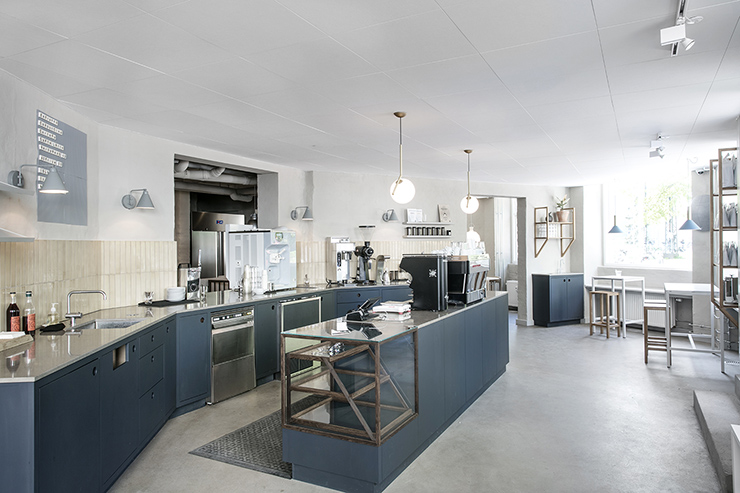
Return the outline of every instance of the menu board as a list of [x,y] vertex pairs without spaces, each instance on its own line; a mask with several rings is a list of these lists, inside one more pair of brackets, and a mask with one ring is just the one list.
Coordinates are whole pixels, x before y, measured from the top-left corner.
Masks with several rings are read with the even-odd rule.
[[37,168],[36,188],[40,191],[49,172],[48,166],[54,166],[69,192],[65,194],[51,194],[37,193],[37,221],[75,225],[87,225],[87,145],[86,134],[38,110],[36,118],[37,123],[36,136],[38,152],[37,164],[47,166]]

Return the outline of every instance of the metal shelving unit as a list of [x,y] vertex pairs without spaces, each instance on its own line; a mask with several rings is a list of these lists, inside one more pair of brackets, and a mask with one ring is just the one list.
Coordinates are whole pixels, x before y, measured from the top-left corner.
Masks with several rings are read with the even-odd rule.
[[544,207],[535,207],[534,212],[534,238],[535,258],[538,257],[544,247],[550,239],[555,239],[560,240],[560,252],[562,258],[572,245],[575,239],[575,208],[565,208],[561,211],[569,211],[569,221],[549,221],[549,207]]

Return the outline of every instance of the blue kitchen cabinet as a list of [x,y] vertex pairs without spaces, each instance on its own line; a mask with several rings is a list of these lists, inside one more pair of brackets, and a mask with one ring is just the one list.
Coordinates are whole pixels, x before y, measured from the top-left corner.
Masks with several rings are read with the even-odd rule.
[[328,291],[321,293],[321,321],[324,321],[336,318],[337,314],[336,295],[334,291]]
[[206,313],[201,312],[196,314],[182,315],[177,318],[177,330],[176,345],[177,349],[176,402],[177,407],[194,403],[200,400],[206,400],[210,393],[211,337],[210,316]]
[[255,363],[256,377],[259,383],[264,383],[272,380],[273,374],[280,372],[279,357],[279,339],[278,316],[278,305],[276,301],[255,304],[254,319]]
[[99,491],[101,483],[101,447],[100,362],[97,358],[61,375],[47,383],[41,384],[37,392],[37,403],[38,409],[37,422],[36,483],[38,493],[79,491],[84,492]]
[[139,445],[139,426],[137,401],[139,396],[137,381],[139,357],[137,353],[137,339],[133,339],[119,345],[115,348],[100,355],[99,360],[100,371],[101,441],[101,477],[104,485],[109,486],[117,477],[116,473],[127,464]]

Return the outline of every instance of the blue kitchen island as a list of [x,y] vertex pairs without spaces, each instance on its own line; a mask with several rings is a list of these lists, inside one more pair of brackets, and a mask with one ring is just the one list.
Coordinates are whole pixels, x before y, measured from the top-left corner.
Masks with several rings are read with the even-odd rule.
[[[480,302],[464,307],[453,307],[442,312],[414,311],[411,319],[397,322],[377,321],[372,322],[382,334],[369,338],[358,327],[346,333],[341,321],[336,319],[284,332],[282,336],[283,358],[283,459],[293,464],[293,479],[343,491],[360,492],[378,492],[384,489],[493,383],[504,373],[509,359],[507,293],[495,293]],[[294,409],[292,405],[313,398],[306,409]],[[295,366],[295,359],[312,362],[313,368]]]

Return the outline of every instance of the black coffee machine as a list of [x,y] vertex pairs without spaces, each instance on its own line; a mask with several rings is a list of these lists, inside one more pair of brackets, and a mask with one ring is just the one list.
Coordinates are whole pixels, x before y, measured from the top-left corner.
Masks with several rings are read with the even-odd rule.
[[447,257],[443,255],[427,254],[405,254],[400,263],[400,268],[412,276],[410,286],[413,292],[413,300],[411,305],[413,309],[439,311],[446,310],[448,306],[448,272]]

